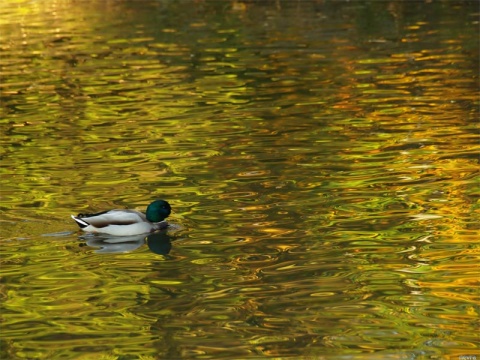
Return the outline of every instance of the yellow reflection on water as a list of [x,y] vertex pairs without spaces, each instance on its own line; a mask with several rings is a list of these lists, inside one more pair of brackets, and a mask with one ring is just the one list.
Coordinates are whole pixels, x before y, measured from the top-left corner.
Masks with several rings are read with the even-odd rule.
[[[468,3],[376,3],[280,2],[271,3],[168,2],[6,1],[0,19],[3,56],[1,62],[2,197],[1,214],[2,328],[0,358],[224,358],[364,356],[444,357],[475,353],[476,298],[478,207],[477,70],[478,30],[472,20],[477,8]],[[80,235],[69,214],[119,208],[142,209],[155,197],[172,202],[172,231],[115,241]]]

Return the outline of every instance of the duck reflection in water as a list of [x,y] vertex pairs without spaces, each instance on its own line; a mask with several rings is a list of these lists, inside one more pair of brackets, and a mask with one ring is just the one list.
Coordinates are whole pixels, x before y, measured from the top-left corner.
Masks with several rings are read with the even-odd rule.
[[165,255],[169,254],[172,247],[170,235],[168,235],[166,231],[159,231],[146,235],[144,234],[118,237],[96,234],[89,234],[80,236],[81,240],[85,241],[86,245],[92,247],[99,248],[95,253],[114,253],[131,252],[139,248],[146,243],[150,250],[156,254]]

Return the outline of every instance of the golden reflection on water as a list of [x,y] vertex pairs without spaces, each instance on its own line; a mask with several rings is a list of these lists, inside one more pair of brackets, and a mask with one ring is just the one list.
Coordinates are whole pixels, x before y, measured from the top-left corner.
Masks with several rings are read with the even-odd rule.
[[[73,2],[65,0],[48,2],[7,1],[1,17],[2,136],[1,311],[0,358],[159,358],[358,357],[437,357],[480,356],[478,345],[478,126],[478,32],[475,3],[296,3],[138,2]],[[112,208],[144,208],[154,198],[166,198],[173,206],[172,231],[119,240],[78,234],[68,214]],[[421,14],[435,12],[427,22]]]

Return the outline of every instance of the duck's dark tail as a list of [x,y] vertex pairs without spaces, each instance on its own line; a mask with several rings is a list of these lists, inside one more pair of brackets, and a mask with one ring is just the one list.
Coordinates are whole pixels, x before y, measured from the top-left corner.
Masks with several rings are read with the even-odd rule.
[[89,223],[85,221],[80,218],[76,217],[72,215],[71,214],[72,219],[76,222],[79,227],[83,229],[84,228],[90,225]]

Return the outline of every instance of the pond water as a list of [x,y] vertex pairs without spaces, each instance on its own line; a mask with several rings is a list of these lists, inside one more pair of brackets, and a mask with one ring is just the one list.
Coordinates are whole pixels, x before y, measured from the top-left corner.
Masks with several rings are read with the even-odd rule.
[[[0,8],[2,169],[0,359],[300,359],[479,359],[479,245],[478,128],[479,10],[477,1],[374,2],[288,1],[44,1],[4,0]],[[81,234],[69,214],[119,208],[143,209],[154,199],[167,199],[173,207],[169,232],[116,239]]]

